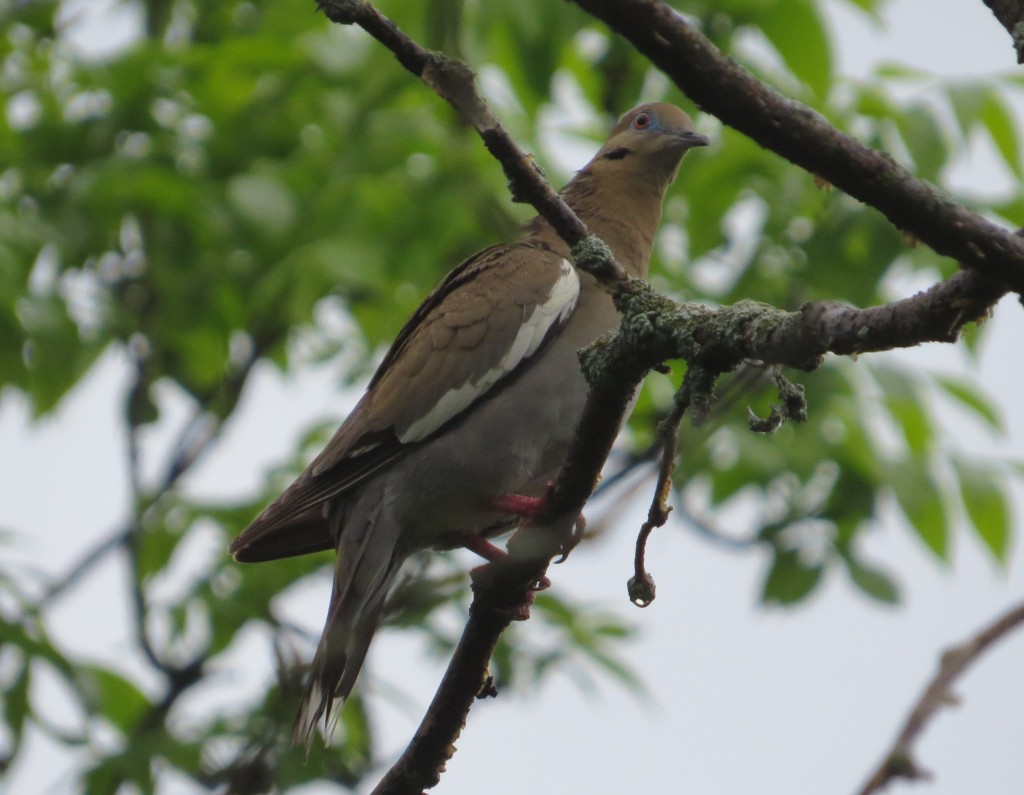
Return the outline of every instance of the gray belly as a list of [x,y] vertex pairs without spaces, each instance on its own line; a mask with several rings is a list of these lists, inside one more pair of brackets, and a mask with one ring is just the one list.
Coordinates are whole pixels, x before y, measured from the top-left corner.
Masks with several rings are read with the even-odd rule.
[[587,386],[579,368],[576,351],[615,324],[618,318],[605,294],[589,294],[588,301],[600,301],[600,310],[574,315],[557,344],[549,345],[522,374],[506,385],[498,385],[495,394],[474,407],[455,424],[413,450],[380,476],[378,484],[385,514],[402,526],[401,545],[411,552],[422,548],[460,546],[459,536],[497,534],[514,526],[518,518],[487,509],[488,502],[505,493],[541,497],[549,481],[557,477],[586,401]]

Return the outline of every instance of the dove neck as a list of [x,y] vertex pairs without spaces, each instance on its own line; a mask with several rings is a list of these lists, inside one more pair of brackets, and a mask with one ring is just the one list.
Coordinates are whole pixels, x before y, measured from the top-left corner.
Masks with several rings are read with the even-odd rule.
[[[590,230],[608,245],[619,262],[631,276],[643,277],[647,275],[653,241],[660,219],[665,188],[661,186],[629,180],[610,180],[586,168],[578,173],[562,192],[563,198]],[[539,217],[528,225],[527,230],[541,238],[556,250],[568,257],[568,248],[546,221]]]

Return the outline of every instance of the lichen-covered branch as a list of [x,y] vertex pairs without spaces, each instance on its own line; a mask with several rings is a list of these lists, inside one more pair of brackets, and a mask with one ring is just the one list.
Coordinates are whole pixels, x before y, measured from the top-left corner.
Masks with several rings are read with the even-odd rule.
[[857,795],[870,795],[881,790],[893,779],[902,778],[912,780],[930,777],[914,760],[913,746],[927,725],[942,707],[950,705],[952,699],[951,688],[963,673],[994,644],[1024,624],[1024,602],[1011,609],[963,643],[942,653],[938,671],[912,709],[893,744],[878,767],[859,791]]
[[598,341],[582,358],[585,374],[592,384],[628,381],[638,369],[648,369],[668,359],[681,359],[719,373],[731,370],[747,359],[812,371],[828,353],[848,355],[910,347],[927,342],[954,342],[965,324],[983,318],[1006,288],[975,272],[962,272],[910,298],[863,310],[831,300],[808,303],[795,312],[779,310],[765,304],[745,300],[728,307],[714,308],[692,303],[679,304],[659,294],[646,283],[637,280],[623,287],[615,298],[624,319],[620,329]]
[[578,5],[627,39],[700,107],[757,142],[883,213],[896,227],[913,235],[937,252],[1010,285],[1016,291],[1024,290],[1024,240],[952,200],[932,185],[913,176],[887,154],[869,148],[834,128],[823,116],[767,86],[722,52],[672,8],[658,0],[574,0]]

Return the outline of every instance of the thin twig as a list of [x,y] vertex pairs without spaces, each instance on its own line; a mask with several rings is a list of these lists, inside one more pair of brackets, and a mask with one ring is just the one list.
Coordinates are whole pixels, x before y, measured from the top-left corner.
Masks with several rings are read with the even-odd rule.
[[138,643],[144,655],[154,669],[168,675],[172,670],[172,666],[162,659],[151,642],[146,624],[148,611],[145,594],[139,567],[139,536],[142,531],[142,515],[144,511],[144,500],[142,489],[141,461],[138,440],[139,428],[132,411],[132,406],[138,395],[147,389],[145,354],[143,346],[134,344],[129,349],[132,360],[133,382],[126,396],[124,417],[126,428],[126,451],[129,475],[131,517],[122,538],[122,545],[129,563],[129,580],[133,620]]
[[727,534],[690,510],[684,502],[676,506],[676,512],[683,522],[694,530],[702,537],[720,546],[733,550],[749,550],[761,543],[757,533],[749,533],[743,537]]
[[912,709],[895,741],[878,767],[859,791],[859,795],[870,795],[881,790],[894,778],[916,779],[929,778],[930,774],[923,770],[914,759],[913,746],[924,729],[939,710],[953,701],[951,689],[960,676],[996,642],[1006,637],[1018,627],[1024,625],[1024,602],[1011,609],[963,643],[944,652],[940,658],[939,669]]
[[667,522],[672,508],[668,503],[675,463],[680,426],[686,413],[692,407],[694,395],[710,395],[716,375],[699,368],[689,368],[677,393],[672,410],[659,425],[658,434],[661,451],[658,475],[647,519],[642,525],[636,541],[634,559],[634,573],[626,585],[632,603],[641,608],[649,606],[655,600],[656,590],[655,582],[646,568],[646,544],[655,527],[661,527]]
[[[139,481],[137,462],[131,463],[139,455],[134,438],[134,429],[129,428],[129,469],[132,482],[133,503],[138,502],[143,513],[169,493],[212,446],[222,431],[226,416],[211,414],[208,405],[204,404],[196,407],[178,434],[162,476],[158,483],[144,492]],[[131,520],[100,540],[67,569],[66,573],[52,582],[43,593],[38,603],[41,608],[48,607],[79,584],[90,572],[116,550],[125,547],[129,538],[136,530],[136,522]],[[225,381],[226,388],[240,392],[246,382],[253,367],[266,350],[266,345],[254,350]]]

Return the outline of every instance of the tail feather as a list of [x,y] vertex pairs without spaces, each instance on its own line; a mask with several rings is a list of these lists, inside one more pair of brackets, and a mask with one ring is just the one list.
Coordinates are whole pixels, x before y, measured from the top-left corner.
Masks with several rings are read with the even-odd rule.
[[338,713],[352,691],[379,623],[388,592],[404,560],[396,551],[397,531],[386,523],[375,524],[375,510],[365,524],[360,522],[358,537],[349,531],[357,529],[349,525],[342,530],[337,568],[327,621],[312,663],[310,675],[293,730],[293,745],[310,744],[317,723],[323,717],[325,738],[329,741],[332,728],[332,715]]

